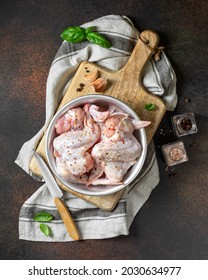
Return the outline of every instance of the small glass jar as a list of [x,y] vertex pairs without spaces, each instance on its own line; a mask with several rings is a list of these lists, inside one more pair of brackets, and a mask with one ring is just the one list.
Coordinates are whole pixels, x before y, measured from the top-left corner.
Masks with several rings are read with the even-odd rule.
[[176,141],[171,143],[163,145],[161,147],[164,158],[167,165],[170,166],[176,165],[180,163],[188,161],[188,157],[186,151],[186,150],[182,141]]
[[173,116],[171,119],[174,133],[178,137],[189,135],[197,132],[198,130],[197,128],[194,114],[190,112],[187,113]]

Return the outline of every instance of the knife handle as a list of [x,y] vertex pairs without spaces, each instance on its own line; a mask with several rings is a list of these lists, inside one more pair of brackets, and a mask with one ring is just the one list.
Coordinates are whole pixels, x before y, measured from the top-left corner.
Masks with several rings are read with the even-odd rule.
[[56,206],[60,214],[68,232],[71,237],[75,240],[79,240],[79,233],[74,222],[72,217],[68,210],[68,209],[63,200],[58,197],[55,197],[54,200]]

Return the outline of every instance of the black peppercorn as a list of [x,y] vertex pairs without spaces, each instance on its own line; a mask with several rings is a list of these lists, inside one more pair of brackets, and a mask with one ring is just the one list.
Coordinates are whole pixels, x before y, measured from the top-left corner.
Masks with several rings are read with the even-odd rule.
[[186,103],[190,103],[191,102],[190,98],[186,97],[184,99],[185,104]]

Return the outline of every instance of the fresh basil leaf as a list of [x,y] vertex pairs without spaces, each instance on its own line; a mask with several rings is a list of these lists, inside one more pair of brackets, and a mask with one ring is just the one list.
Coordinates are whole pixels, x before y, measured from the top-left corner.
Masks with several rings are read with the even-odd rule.
[[145,109],[151,111],[156,109],[158,107],[156,105],[151,103],[147,103],[146,105],[145,103]]
[[72,26],[74,27],[69,27],[66,29],[61,33],[61,37],[62,39],[67,41],[68,42],[75,43],[80,42],[86,39],[86,36],[85,29],[81,27],[77,26]]
[[88,40],[93,43],[97,44],[105,48],[109,48],[111,47],[111,43],[103,36],[100,34],[96,32],[88,32],[87,34],[87,38],[86,36],[87,40]]
[[50,228],[45,224],[40,224],[40,230],[47,236],[51,235],[50,234]]
[[34,221],[42,222],[46,222],[52,220],[53,218],[54,217],[50,214],[45,212],[41,212],[39,213],[38,213],[33,217]]

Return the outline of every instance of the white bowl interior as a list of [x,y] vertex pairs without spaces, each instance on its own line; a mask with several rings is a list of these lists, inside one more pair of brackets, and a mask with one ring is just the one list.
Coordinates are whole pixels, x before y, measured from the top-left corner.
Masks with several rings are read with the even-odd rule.
[[109,96],[103,95],[98,95],[92,94],[83,96],[73,100],[64,106],[56,113],[51,122],[47,130],[46,137],[45,146],[48,163],[52,171],[57,178],[68,188],[82,194],[95,196],[102,195],[106,195],[114,193],[122,189],[128,185],[134,180],[141,170],[145,160],[147,151],[147,145],[146,134],[144,128],[138,129],[140,130],[135,130],[134,134],[140,143],[142,147],[142,152],[136,163],[129,169],[123,180],[124,184],[114,185],[105,185],[87,186],[83,184],[73,183],[68,181],[57,174],[55,158],[53,154],[53,140],[57,135],[55,129],[55,125],[58,119],[70,109],[81,106],[85,105],[87,103],[96,104],[96,105],[108,108],[110,104],[111,105],[116,106],[119,110],[119,111],[127,113],[131,117],[135,119],[139,120],[138,116],[131,108],[121,101],[115,98]]

